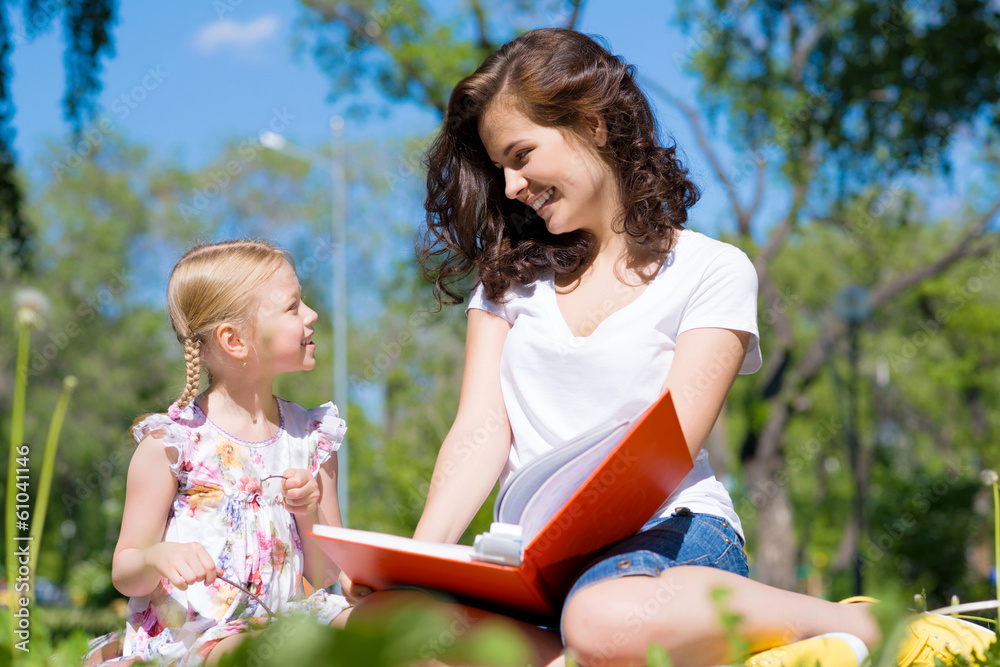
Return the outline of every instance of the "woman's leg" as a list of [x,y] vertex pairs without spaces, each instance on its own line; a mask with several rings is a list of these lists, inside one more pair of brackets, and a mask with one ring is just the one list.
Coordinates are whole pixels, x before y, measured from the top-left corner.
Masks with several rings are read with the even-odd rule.
[[[856,635],[871,648],[880,640],[880,630],[868,610],[869,604],[840,604],[768,586],[733,573],[713,568],[687,565],[665,569],[657,577],[631,576],[598,582],[581,590],[571,597],[564,612],[563,633],[570,653],[588,667],[643,664],[648,646],[654,642],[664,647],[677,667],[699,667],[721,664],[738,657],[730,655],[725,628],[720,617],[723,610],[740,617],[738,629],[755,651],[829,632],[844,632]],[[713,601],[713,592],[718,588],[728,592],[721,605]]]

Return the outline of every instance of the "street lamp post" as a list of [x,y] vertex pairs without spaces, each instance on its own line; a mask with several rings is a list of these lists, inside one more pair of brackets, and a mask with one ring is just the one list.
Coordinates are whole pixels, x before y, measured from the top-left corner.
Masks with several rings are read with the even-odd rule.
[[847,325],[848,355],[850,374],[848,381],[846,431],[850,466],[855,484],[854,500],[852,510],[857,532],[853,558],[854,594],[860,596],[863,592],[863,573],[864,565],[861,547],[866,531],[865,506],[867,483],[867,465],[862,461],[859,431],[859,400],[858,395],[860,387],[859,356],[859,326],[870,316],[870,305],[868,291],[859,286],[853,285],[845,288],[837,297],[834,304],[834,309],[837,314]]
[[[340,140],[344,126],[344,119],[335,115],[330,121],[332,154],[329,160],[289,143],[282,135],[267,130],[259,136],[262,145],[269,149],[284,153],[310,163],[321,162],[329,169],[331,180],[331,231],[333,240],[332,257],[332,339],[333,354],[332,365],[333,397],[342,418],[346,419],[348,404],[347,341],[348,330],[346,250],[347,246],[346,229],[347,187],[343,165],[337,157]],[[342,520],[346,527],[348,521],[349,483],[348,447],[342,446],[338,453],[338,497]]]

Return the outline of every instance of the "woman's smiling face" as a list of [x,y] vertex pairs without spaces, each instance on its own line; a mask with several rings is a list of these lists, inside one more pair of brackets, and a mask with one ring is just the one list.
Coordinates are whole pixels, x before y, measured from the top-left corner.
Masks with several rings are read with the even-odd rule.
[[501,99],[491,104],[479,122],[480,138],[495,166],[502,170],[506,196],[531,206],[544,221],[549,233],[558,234],[584,229],[601,238],[611,231],[611,223],[618,213],[617,185],[613,173],[597,152],[596,147],[560,129],[538,125],[516,110],[515,106]]

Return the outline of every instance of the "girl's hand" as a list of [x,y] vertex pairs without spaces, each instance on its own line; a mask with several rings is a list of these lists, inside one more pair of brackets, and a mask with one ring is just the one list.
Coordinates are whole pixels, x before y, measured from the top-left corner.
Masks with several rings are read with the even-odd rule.
[[313,512],[317,509],[321,496],[319,484],[310,472],[304,469],[289,469],[284,472],[283,492],[287,509],[294,514],[308,514]]
[[353,583],[351,579],[342,570],[339,577],[339,582],[341,585],[343,595],[352,605],[356,605],[359,601],[373,592],[371,588],[369,587]]
[[210,585],[215,581],[217,574],[221,574],[212,558],[200,543],[185,543],[161,542],[145,550],[143,557],[146,565],[152,567],[165,577],[179,590],[184,590],[193,583],[203,580],[206,585]]

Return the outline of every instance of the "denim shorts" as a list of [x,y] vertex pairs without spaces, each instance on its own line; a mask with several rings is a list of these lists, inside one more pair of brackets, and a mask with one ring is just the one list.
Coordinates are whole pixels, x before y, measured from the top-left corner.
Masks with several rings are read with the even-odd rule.
[[747,577],[749,573],[748,562],[743,546],[743,541],[726,520],[716,515],[692,512],[686,508],[680,507],[670,516],[650,520],[635,534],[614,545],[584,568],[567,595],[563,608],[563,616],[570,598],[579,591],[594,584],[627,576],[642,576],[657,577],[664,569],[684,565],[697,565],[717,568]]

